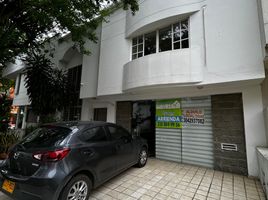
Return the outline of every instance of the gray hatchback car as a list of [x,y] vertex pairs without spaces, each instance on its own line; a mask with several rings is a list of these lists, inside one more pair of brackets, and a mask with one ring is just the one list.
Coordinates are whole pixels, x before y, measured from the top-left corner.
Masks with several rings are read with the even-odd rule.
[[147,163],[148,147],[145,140],[136,136],[132,137],[128,131],[121,127],[111,123],[99,122],[63,122],[59,123],[49,124],[37,129],[17,144],[10,150],[9,157],[0,168],[0,190],[7,195],[14,199],[23,200],[88,200],[91,189],[96,187],[125,170],[134,165],[142,167]]

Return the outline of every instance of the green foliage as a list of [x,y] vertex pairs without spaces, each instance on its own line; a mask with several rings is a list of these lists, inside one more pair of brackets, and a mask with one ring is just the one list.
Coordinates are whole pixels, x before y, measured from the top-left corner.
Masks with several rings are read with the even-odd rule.
[[8,129],[8,125],[9,121],[10,113],[12,102],[12,100],[8,98],[8,90],[12,87],[14,87],[14,81],[9,80],[9,79],[2,78],[2,72],[0,69],[0,114],[0,133],[1,131],[5,131]]
[[10,130],[6,132],[0,132],[0,153],[7,153],[10,147],[19,141],[20,137],[19,136],[19,132],[17,132],[14,130]]
[[67,88],[66,90],[67,77],[64,71],[58,69],[54,67],[53,63],[44,55],[40,54],[41,53],[32,52],[25,60],[27,67],[25,70],[26,75],[25,84],[27,91],[29,97],[31,101],[31,106],[34,112],[38,115],[45,115],[54,114],[58,110],[62,110],[66,103],[66,94]]
[[12,100],[9,99],[6,93],[2,93],[2,95],[0,92],[0,114],[1,112],[0,117],[0,132],[3,132],[7,131],[9,125],[10,109],[11,111]]
[[0,93],[7,93],[7,92],[12,86],[13,88],[15,84],[13,80],[10,80],[2,77],[2,74],[0,70]]
[[[88,50],[84,48],[85,39],[96,41],[95,30],[100,22],[116,8],[114,7],[122,6],[126,9],[130,8],[134,13],[138,8],[137,0],[58,0],[1,0],[0,5],[0,68],[20,54],[27,53],[30,48],[40,48],[44,38],[60,34],[64,32],[71,32],[72,39],[76,45],[80,47],[81,51],[86,53]],[[116,5],[103,10],[103,5],[113,3]]]

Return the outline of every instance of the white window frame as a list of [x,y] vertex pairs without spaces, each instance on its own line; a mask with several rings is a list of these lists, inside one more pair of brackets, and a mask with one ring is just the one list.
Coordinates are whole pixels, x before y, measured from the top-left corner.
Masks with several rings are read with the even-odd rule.
[[[172,44],[171,51],[175,50],[179,50],[178,49],[174,49],[174,44],[179,42],[180,44],[180,49],[184,49],[182,47],[182,41],[188,40],[188,48],[190,48],[190,18],[186,18],[188,19],[177,20],[179,21],[170,25],[171,27]],[[174,42],[174,32],[173,27],[174,29],[174,24],[180,23],[180,32],[181,30],[181,23],[187,20],[188,26],[188,38],[182,40],[181,37],[179,41]],[[142,41],[143,46],[142,57],[144,57],[145,49],[145,35],[149,33],[145,33],[145,34],[140,35],[135,37],[136,38],[132,38],[131,53],[131,60],[134,60],[139,58],[141,57],[138,57],[138,54],[142,52],[140,51],[138,51],[138,45],[142,43],[138,43],[138,38],[141,37],[143,38],[143,43]],[[159,30],[161,29],[157,29],[156,31],[155,29],[156,35],[156,53],[162,53],[160,52],[159,51]],[[137,52],[135,53],[133,53],[133,47],[137,47]],[[137,44],[135,45],[133,45],[133,40],[136,39],[137,39]],[[133,59],[133,56],[134,54],[137,55],[137,57]],[[153,31],[149,32],[150,33],[155,31]]]

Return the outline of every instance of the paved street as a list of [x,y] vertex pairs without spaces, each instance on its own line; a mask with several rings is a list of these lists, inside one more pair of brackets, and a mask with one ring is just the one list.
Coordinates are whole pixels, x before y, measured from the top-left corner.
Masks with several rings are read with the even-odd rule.
[[[266,200],[259,181],[254,179],[250,179],[246,177],[194,166],[181,164],[154,159],[150,159],[145,167],[141,169],[137,168],[132,168],[130,169],[93,191],[90,197],[90,200],[108,200],[112,199],[131,200],[139,199],[144,200],[156,199],[156,200],[179,199],[184,200],[197,199],[201,200],[206,199],[210,200],[214,199],[231,200],[229,199],[246,200]],[[10,199],[0,194],[0,200],[10,200]]]

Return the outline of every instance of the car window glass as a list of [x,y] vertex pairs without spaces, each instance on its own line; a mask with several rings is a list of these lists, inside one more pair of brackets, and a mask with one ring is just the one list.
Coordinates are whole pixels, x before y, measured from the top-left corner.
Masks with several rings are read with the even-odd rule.
[[106,141],[107,139],[105,132],[106,131],[102,128],[104,127],[94,127],[96,128],[92,128],[87,130],[83,132],[82,136],[82,140],[88,142],[93,142]]
[[113,140],[115,140],[125,138],[130,136],[130,135],[127,131],[122,128],[118,127],[108,126],[109,131],[110,131],[112,141]]
[[48,126],[46,127],[38,128],[24,139],[21,143],[25,148],[44,147],[51,147],[58,146],[66,137],[70,132],[71,134],[71,130],[67,128],[52,126]]

